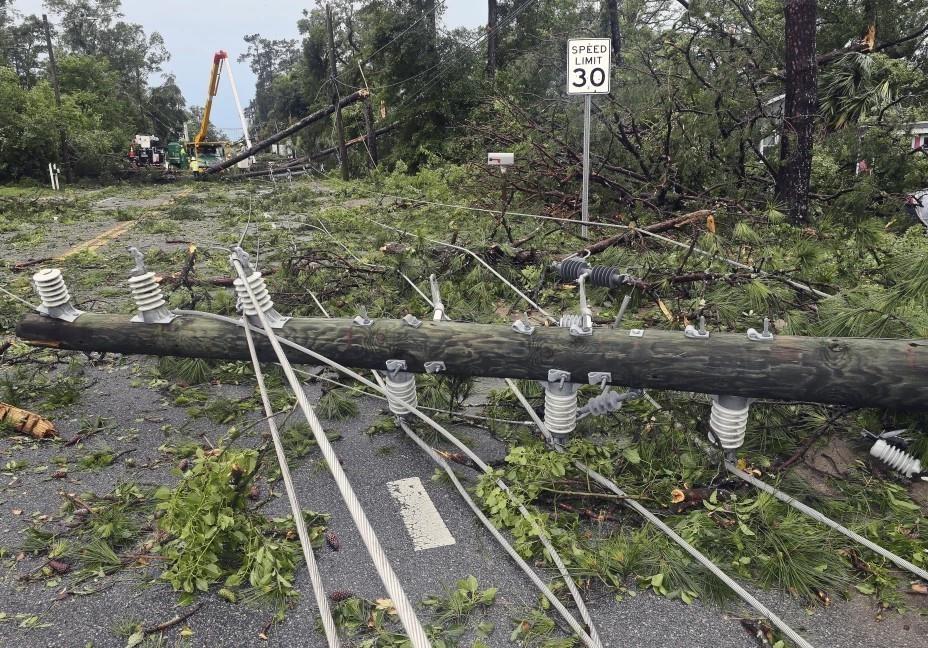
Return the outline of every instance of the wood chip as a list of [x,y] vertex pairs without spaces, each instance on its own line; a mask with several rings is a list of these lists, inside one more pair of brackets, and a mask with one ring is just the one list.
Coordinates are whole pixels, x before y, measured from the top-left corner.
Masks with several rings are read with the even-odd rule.
[[13,429],[19,433],[31,435],[33,438],[40,439],[54,438],[58,435],[53,423],[37,414],[0,402],[0,422],[12,425]]

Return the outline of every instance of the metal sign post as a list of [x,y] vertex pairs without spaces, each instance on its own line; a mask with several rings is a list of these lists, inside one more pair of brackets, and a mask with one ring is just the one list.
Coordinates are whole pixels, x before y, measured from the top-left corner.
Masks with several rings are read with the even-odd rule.
[[607,37],[595,39],[572,39],[568,41],[567,60],[568,79],[567,84],[568,95],[584,95],[583,173],[582,192],[581,198],[582,238],[588,238],[589,207],[588,202],[589,195],[591,104],[591,95],[596,94],[608,94],[610,90],[611,42]]

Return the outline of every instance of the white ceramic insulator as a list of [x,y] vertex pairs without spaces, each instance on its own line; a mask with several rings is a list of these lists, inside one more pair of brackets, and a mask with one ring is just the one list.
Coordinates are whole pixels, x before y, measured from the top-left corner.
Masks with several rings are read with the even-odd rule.
[[272,309],[274,305],[271,299],[261,272],[254,271],[247,279],[248,284],[255,295],[256,304],[253,304],[244,283],[240,278],[236,278],[233,283],[239,300],[244,310],[245,315],[250,316],[256,316],[259,310],[263,313],[266,313]]
[[564,393],[556,388],[546,387],[545,392],[545,399],[544,422],[545,426],[552,435],[566,436],[575,430],[577,418],[577,393],[575,388]]
[[133,298],[139,311],[143,313],[157,309],[165,305],[165,301],[163,295],[160,285],[155,281],[155,272],[148,272],[144,274],[130,277],[128,281]]
[[725,450],[733,450],[743,446],[750,407],[750,401],[746,398],[734,396],[713,396],[710,418],[710,427],[718,441],[719,445]]
[[402,372],[396,376],[390,374],[386,374],[386,386],[388,405],[391,412],[397,416],[403,416],[408,414],[409,410],[407,406],[418,407],[416,382],[413,374]]
[[60,269],[43,269],[33,275],[33,281],[36,291],[42,302],[42,306],[49,309],[59,307],[69,303],[71,298],[61,273]]
[[922,472],[922,465],[920,460],[900,449],[891,445],[881,438],[870,448],[870,455],[878,459],[893,469],[907,478],[910,478],[917,474]]
[[622,408],[625,398],[621,392],[609,391],[590,399],[583,408],[584,412],[590,415],[603,415],[620,410]]
[[575,326],[580,327],[583,323],[582,316],[574,313],[563,313],[559,321],[559,327],[569,329]]

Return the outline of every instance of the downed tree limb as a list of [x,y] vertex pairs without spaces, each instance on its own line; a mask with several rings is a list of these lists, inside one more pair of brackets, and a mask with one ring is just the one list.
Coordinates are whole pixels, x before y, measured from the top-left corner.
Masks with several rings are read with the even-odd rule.
[[595,241],[584,249],[589,250],[590,254],[596,254],[616,245],[629,241],[635,236],[636,229],[643,230],[652,233],[658,233],[682,227],[700,220],[704,221],[714,213],[710,210],[699,210],[640,228],[628,230],[623,233]]
[[37,439],[46,439],[59,436],[52,422],[32,412],[0,402],[0,422],[10,426],[17,432],[29,435]]
[[[706,339],[689,339],[681,332],[651,329],[633,337],[625,330],[596,328],[591,336],[571,336],[568,329],[537,327],[531,335],[517,333],[510,326],[427,321],[414,328],[402,320],[375,320],[371,326],[360,326],[349,319],[291,318],[278,334],[349,367],[383,369],[389,359],[405,360],[408,372],[425,373],[425,362],[443,361],[446,375],[546,380],[550,368],[569,372],[575,382],[586,383],[589,372],[610,372],[612,384],[616,385],[783,400],[841,404],[849,406],[928,410],[928,340],[777,336],[767,341],[752,341],[743,334],[713,333]],[[28,344],[58,349],[245,360],[250,358],[243,330],[235,324],[194,315],[183,315],[166,325],[129,322],[127,316],[85,313],[72,323],[27,313],[18,323],[16,334]],[[276,357],[264,336],[255,336],[259,359],[273,362]],[[305,355],[288,348],[287,355],[294,363],[311,364]]]
[[283,130],[276,133],[233,156],[206,169],[205,174],[215,174],[244,160],[297,132],[335,112],[336,108],[343,108],[365,98],[368,94],[367,90],[361,89],[343,98],[336,104],[330,105],[306,116]]
[[[283,173],[287,171],[295,171],[303,164],[335,154],[339,150],[337,146],[333,146],[319,151],[308,156],[304,156],[288,161],[284,164],[277,166],[272,169],[265,169],[257,171],[250,171],[237,176],[242,178],[267,176],[269,174]],[[348,140],[345,144],[347,148],[367,141],[367,134]],[[375,137],[378,137],[394,129],[398,124],[394,123],[375,131]]]
[[10,268],[11,272],[17,273],[25,271],[37,265],[47,262],[55,260],[53,257],[42,257],[44,258],[30,259],[15,263]]

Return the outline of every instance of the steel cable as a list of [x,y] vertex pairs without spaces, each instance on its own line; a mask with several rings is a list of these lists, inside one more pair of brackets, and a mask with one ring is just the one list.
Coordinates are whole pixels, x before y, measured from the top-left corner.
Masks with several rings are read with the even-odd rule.
[[250,328],[244,327],[246,339],[257,383],[282,477],[297,531],[326,638],[329,648],[340,648],[340,642],[318,566],[316,562],[302,512],[292,480],[285,452],[274,417],[274,413],[268,395]]
[[[813,648],[813,646],[787,624],[717,566],[707,557],[687,542],[665,523],[617,486],[614,482],[577,460],[572,460],[575,466],[606,489],[611,491],[622,499],[622,503],[631,508],[660,530],[726,585],[744,601],[767,619],[801,648]],[[551,437],[544,423],[538,416],[515,384],[511,382],[510,386],[546,439]],[[564,448],[551,443],[553,451],[564,453]]]
[[730,473],[825,525],[853,540],[863,545],[872,551],[888,559],[900,567],[915,574],[928,582],[928,571],[917,566],[864,537],[856,533],[776,488],[740,469],[727,460],[724,465]]
[[[431,644],[388,559],[338,459],[283,350],[276,334],[270,325],[264,313],[259,309],[254,310],[284,372],[323,456],[377,571],[391,599],[403,626],[414,648],[430,648]],[[229,257],[253,304],[258,303],[255,294],[248,282],[248,278],[240,261],[234,256]],[[250,327],[246,320],[237,325]]]
[[[294,349],[350,377],[368,387],[386,396],[386,391],[378,385],[345,366],[304,346],[287,339],[257,328],[249,323],[221,315],[196,311],[178,310],[178,314],[197,316],[223,321],[241,327],[251,327],[252,331],[266,336],[275,348],[275,353],[280,344]],[[533,533],[537,535],[554,562],[575,598],[579,610],[587,610],[562,560],[531,513],[520,503],[502,480],[497,479],[495,483],[517,507],[523,517],[529,522]],[[442,426],[417,408],[409,407],[409,412],[437,432],[454,445],[481,469],[485,473],[492,474],[492,468],[487,464],[467,446]],[[590,622],[591,635],[580,637],[589,648],[603,648]],[[589,615],[581,613],[585,622]]]
[[408,425],[405,421],[399,418],[398,423],[408,437],[426,453],[437,465],[443,469],[461,496],[479,520],[503,548],[506,552],[552,605],[561,615],[571,628],[582,639],[586,633],[583,628],[544,582],[512,546],[499,530],[486,516],[473,500],[446,461],[430,446],[423,441]]

